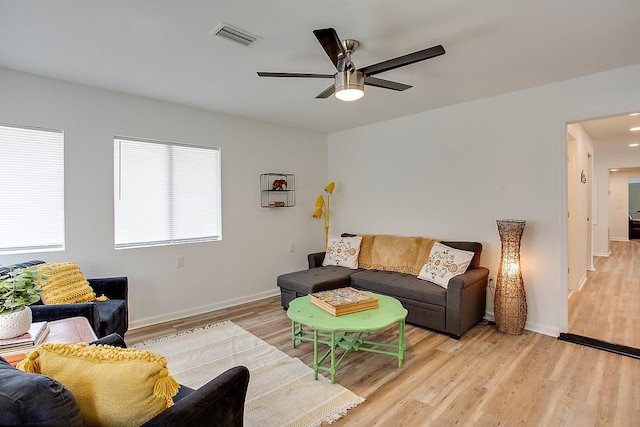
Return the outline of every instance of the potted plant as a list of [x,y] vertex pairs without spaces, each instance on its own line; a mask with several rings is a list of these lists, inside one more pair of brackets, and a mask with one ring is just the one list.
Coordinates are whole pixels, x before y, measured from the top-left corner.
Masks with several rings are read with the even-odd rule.
[[38,281],[38,274],[34,268],[16,268],[9,270],[8,274],[0,280],[0,339],[7,339],[16,337],[25,333],[29,330],[32,320],[31,310],[28,306],[40,300],[40,296],[42,285]]

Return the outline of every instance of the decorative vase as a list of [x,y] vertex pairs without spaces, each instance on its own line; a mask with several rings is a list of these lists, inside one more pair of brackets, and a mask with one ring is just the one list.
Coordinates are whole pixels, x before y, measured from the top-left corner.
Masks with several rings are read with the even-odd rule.
[[32,322],[32,313],[29,307],[26,307],[21,310],[6,314],[0,314],[0,339],[8,339],[17,337],[27,332],[31,326]]
[[521,239],[526,222],[522,220],[497,220],[497,224],[502,246],[500,262],[496,281],[494,305],[495,322],[498,330],[507,334],[518,335],[522,333],[527,320],[527,307],[526,296],[520,266],[520,249]]

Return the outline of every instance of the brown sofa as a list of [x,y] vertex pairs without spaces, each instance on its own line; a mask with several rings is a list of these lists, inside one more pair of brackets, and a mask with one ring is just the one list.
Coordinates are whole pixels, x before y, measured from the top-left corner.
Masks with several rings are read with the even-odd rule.
[[465,273],[451,278],[446,289],[434,283],[419,279],[413,274],[371,269],[352,269],[336,266],[322,266],[326,252],[308,254],[309,269],[280,275],[277,279],[277,284],[280,289],[282,306],[287,309],[291,300],[314,292],[348,286],[397,298],[408,311],[406,322],[445,333],[459,339],[462,334],[484,318],[486,303],[486,292],[489,270],[480,266],[480,258],[483,244],[476,242],[454,241],[442,241],[441,243],[454,248],[474,252],[473,258]]

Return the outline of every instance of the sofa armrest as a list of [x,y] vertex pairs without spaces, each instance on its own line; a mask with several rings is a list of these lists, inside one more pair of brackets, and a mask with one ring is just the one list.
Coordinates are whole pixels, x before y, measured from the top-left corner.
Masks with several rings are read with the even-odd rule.
[[483,318],[486,310],[486,289],[488,282],[489,270],[483,267],[480,267],[468,270],[463,274],[451,278],[448,284],[447,293],[446,322],[446,329],[448,333],[457,338]]
[[144,426],[207,426],[215,425],[235,427],[241,427],[243,424],[245,399],[249,380],[249,370],[243,366],[236,366],[224,372],[201,387],[195,390],[169,408],[148,421]]
[[50,305],[33,305],[29,306],[32,312],[32,318],[34,322],[59,320],[71,317],[86,317],[96,336],[100,336],[100,320],[98,308],[95,303],[90,302],[88,303],[58,304]]
[[313,253],[308,255],[308,261],[309,269],[319,267],[321,267],[324,260],[325,254],[326,252],[322,251],[324,252]]
[[489,270],[483,267],[478,268],[470,269],[464,273],[453,277],[449,280],[447,289],[449,294],[450,291],[460,291],[473,285],[480,281],[484,280],[488,280]]
[[104,295],[113,300],[116,299],[128,302],[128,277],[111,277],[109,278],[101,278],[87,279],[90,285],[98,296]]

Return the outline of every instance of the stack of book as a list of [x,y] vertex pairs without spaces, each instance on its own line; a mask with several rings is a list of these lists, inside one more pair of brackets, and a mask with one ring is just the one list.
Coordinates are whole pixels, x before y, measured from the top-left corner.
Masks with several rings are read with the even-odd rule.
[[309,300],[314,304],[335,316],[358,312],[378,307],[378,299],[370,295],[350,287],[342,288],[312,293]]
[[5,339],[0,339],[0,354],[4,356],[21,353],[27,353],[43,342],[49,332],[49,328],[47,322],[33,322],[28,332],[15,338]]

